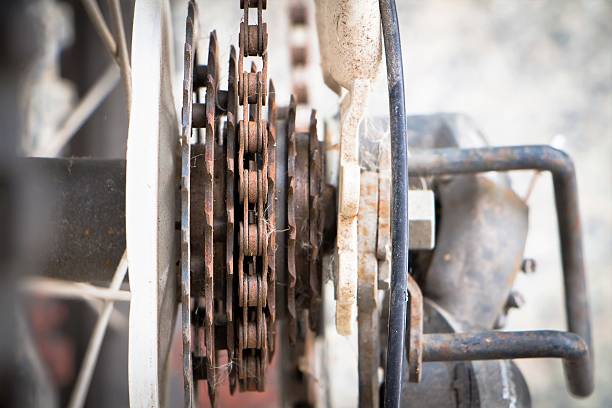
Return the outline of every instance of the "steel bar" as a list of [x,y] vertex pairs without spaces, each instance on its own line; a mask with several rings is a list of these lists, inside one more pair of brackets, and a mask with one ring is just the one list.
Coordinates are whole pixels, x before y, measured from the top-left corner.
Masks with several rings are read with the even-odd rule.
[[32,152],[32,156],[43,157],[52,157],[57,156],[75,134],[115,87],[120,77],[117,67],[112,63],[105,71],[72,112],[57,131],[53,139],[46,145],[40,146]]
[[[104,337],[114,306],[114,301],[110,300],[104,302],[103,310],[98,319],[93,331],[72,395],[68,407],[71,408],[79,408],[84,406],[85,400]],[[120,287],[124,280],[128,269],[127,252],[124,252],[118,265],[114,275],[109,289],[116,292]]]
[[499,332],[437,334],[424,334],[423,339],[423,361],[429,362],[436,361],[458,361],[539,358],[563,358],[564,369],[570,390],[577,396],[588,396],[592,391],[592,384],[586,383],[584,378],[580,377],[582,373],[586,372],[590,369],[591,363],[589,348],[584,340],[576,334],[560,331],[545,330],[541,331]]
[[128,53],[125,30],[121,7],[119,0],[109,0],[109,5],[116,32],[117,42],[116,41],[117,47],[116,52],[117,62],[121,70],[121,75],[124,85],[126,94],[128,117],[131,109],[131,95],[132,91],[131,78],[131,71]]
[[593,378],[591,325],[582,246],[582,237],[576,177],[573,162],[567,154],[550,146],[528,146],[497,147],[468,149],[438,149],[420,152],[413,155],[409,166],[411,174],[418,176],[461,174],[495,171],[530,170],[548,171],[552,173],[560,239],[564,281],[566,316],[569,331],[582,337],[590,350],[591,356],[588,364],[581,364],[570,373],[575,380],[569,382],[572,392],[577,395],[588,395],[592,392]]
[[391,143],[392,193],[391,225],[392,259],[391,284],[389,314],[389,328],[385,377],[384,407],[399,407],[401,394],[403,353],[405,344],[405,336],[408,296],[407,286],[409,235],[408,212],[408,165],[403,67],[400,35],[395,0],[379,0],[385,48],[389,97]]

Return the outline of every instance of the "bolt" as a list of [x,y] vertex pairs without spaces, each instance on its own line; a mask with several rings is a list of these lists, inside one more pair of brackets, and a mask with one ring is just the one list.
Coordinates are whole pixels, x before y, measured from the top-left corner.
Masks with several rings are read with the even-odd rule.
[[512,308],[517,309],[524,305],[525,301],[524,297],[517,291],[511,291],[506,302],[505,309],[506,311]]
[[526,273],[527,274],[531,274],[536,272],[537,265],[535,260],[531,258],[526,258],[522,261],[521,268],[522,272]]

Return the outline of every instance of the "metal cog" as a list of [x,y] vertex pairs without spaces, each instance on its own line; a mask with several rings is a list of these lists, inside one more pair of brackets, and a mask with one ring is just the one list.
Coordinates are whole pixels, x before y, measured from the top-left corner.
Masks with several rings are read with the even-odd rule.
[[[196,60],[197,8],[194,1],[189,1],[184,55],[183,116],[181,139],[182,168],[181,181],[181,257],[183,355],[186,405],[191,408],[197,399],[197,380],[206,380],[211,401],[214,407],[222,373],[220,366],[226,352],[230,392],[264,390],[266,368],[275,351],[277,311],[276,293],[279,265],[283,277],[286,267],[289,282],[286,293],[290,341],[302,351],[308,328],[317,326],[320,304],[321,267],[319,250],[322,229],[320,202],[322,171],[321,149],[316,133],[316,119],[313,111],[309,133],[295,133],[296,105],[294,97],[283,118],[288,158],[277,162],[277,109],[273,82],[268,82],[267,26],[262,19],[262,12],[266,7],[265,0],[243,0],[244,20],[240,26],[240,49],[230,48],[227,91],[219,88],[219,56],[216,32],[210,34],[207,65],[198,65]],[[289,231],[286,245],[282,246],[282,256],[278,258],[277,232],[283,234],[286,227]],[[276,175],[286,169],[287,186],[278,191]],[[257,25],[248,24],[248,10],[257,8]],[[244,72],[245,60],[251,60],[250,70]],[[261,71],[254,61],[254,57],[261,59]],[[281,215],[282,225],[277,225],[277,212]],[[310,325],[307,318],[310,309]]]

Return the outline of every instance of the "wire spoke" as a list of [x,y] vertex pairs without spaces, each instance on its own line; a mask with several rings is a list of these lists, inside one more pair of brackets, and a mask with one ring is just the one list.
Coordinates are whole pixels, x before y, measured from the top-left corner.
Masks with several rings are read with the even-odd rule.
[[126,93],[128,115],[131,107],[131,94],[132,90],[131,79],[131,71],[129,58],[128,54],[125,30],[121,7],[119,0],[109,0],[109,4],[111,12],[111,15],[114,21],[114,26],[116,30],[115,34],[117,38],[117,44],[118,46],[116,52],[117,62],[121,70],[121,75],[123,80]]
[[110,300],[124,302],[129,302],[132,294],[128,291],[116,290],[116,291],[106,288],[99,287],[88,284],[41,277],[32,277],[23,281],[21,285],[21,289],[28,293],[51,296],[68,299],[82,299],[105,300]]
[[[80,370],[79,375],[68,406],[70,408],[79,408],[83,407],[88,390],[106,331],[114,305],[114,300],[108,300],[104,302],[102,311],[95,326]],[[124,252],[122,257],[117,267],[109,288],[112,291],[118,291],[126,275],[128,266],[127,259],[127,252]]]
[[103,15],[96,1],[97,0],[82,0],[83,5],[99,35],[102,39],[106,48],[115,60],[117,57],[117,45],[113,36],[112,35],[110,30],[104,19]]
[[40,146],[34,149],[32,156],[49,156],[53,157],[58,155],[59,153],[96,109],[115,87],[120,77],[116,66],[111,64],[68,117],[60,128],[56,133],[54,138],[46,145]]

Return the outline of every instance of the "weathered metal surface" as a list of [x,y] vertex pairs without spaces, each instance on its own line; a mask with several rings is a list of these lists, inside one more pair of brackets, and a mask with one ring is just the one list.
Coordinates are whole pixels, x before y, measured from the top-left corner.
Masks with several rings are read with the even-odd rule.
[[422,358],[423,329],[424,314],[423,307],[423,297],[420,289],[413,277],[408,275],[408,290],[410,298],[410,313],[408,319],[407,347],[408,367],[408,381],[417,383],[421,381],[423,356]]
[[324,223],[323,212],[324,214],[323,187],[322,189],[324,166],[321,144],[318,139],[317,126],[316,111],[312,109],[310,118],[309,135],[309,179],[308,183],[309,191],[309,200],[308,204],[309,210],[309,258],[308,262],[309,266],[309,322],[311,329],[317,331],[320,319],[322,298],[322,246]]
[[288,230],[287,239],[287,300],[288,322],[288,335],[291,343],[295,345],[297,334],[297,325],[296,290],[297,279],[296,264],[296,243],[297,237],[295,208],[296,180],[296,156],[297,156],[295,136],[295,99],[291,96],[287,117],[286,143],[287,161],[287,226]]
[[307,312],[310,302],[310,289],[308,263],[310,252],[309,234],[310,228],[309,183],[309,164],[310,160],[309,153],[309,133],[295,133],[296,158],[295,163],[295,186],[293,198],[296,236],[295,247],[296,277],[296,310],[298,321],[301,319],[303,314]]
[[502,311],[523,257],[528,225],[527,207],[513,191],[485,177],[461,176],[439,186],[438,191],[441,213],[437,244],[425,278],[424,293],[447,311],[478,327],[491,328]]
[[289,319],[289,279],[288,242],[289,230],[287,217],[288,215],[288,194],[289,190],[288,181],[288,138],[287,134],[288,130],[288,117],[289,109],[279,109],[277,114],[276,129],[276,145],[275,143],[276,157],[275,164],[276,168],[275,197],[274,195],[276,226],[276,235],[275,233],[276,244],[275,265],[276,271],[277,293],[276,304],[277,302],[276,315],[276,319]]
[[[295,230],[295,242],[293,250],[296,277],[295,294],[296,315],[299,322],[303,315],[308,316],[308,328],[315,330],[318,325],[322,283],[320,253],[323,224],[321,217],[321,185],[323,165],[320,153],[320,145],[317,135],[316,118],[314,110],[311,115],[311,124],[308,132],[293,132],[292,141],[289,142],[289,158],[295,148],[295,160],[292,172],[289,164],[289,174],[291,190],[290,200],[288,200],[290,218],[289,226],[291,231]],[[304,341],[307,328],[298,332],[298,340]]]
[[[510,361],[443,361],[435,362],[429,361],[422,365],[421,381],[418,383],[410,382],[410,363],[404,358],[403,368],[402,407],[420,406],[425,407],[446,407],[450,408],[461,407],[508,407],[512,406],[530,408],[530,398],[526,384],[520,372],[514,363]],[[425,299],[422,306],[423,314],[423,329],[425,333],[452,333],[468,329],[464,325],[433,302]]]
[[[199,286],[191,295],[195,297],[197,318],[184,321],[186,325],[194,324],[196,334],[204,327],[205,358],[199,355],[202,351],[197,343],[194,351],[198,362],[206,365],[206,376],[211,400],[214,406],[221,370],[216,362],[222,350],[227,349],[229,361],[237,361],[237,365],[231,365],[228,373],[231,391],[239,383],[241,389],[262,389],[267,361],[267,342],[271,338],[267,330],[269,314],[265,309],[268,303],[274,304],[274,284],[269,292],[267,241],[269,228],[273,231],[275,226],[266,219],[265,207],[269,196],[275,192],[268,190],[268,182],[274,179],[275,173],[268,174],[268,126],[262,119],[267,83],[267,31],[261,19],[265,2],[241,3],[246,17],[241,25],[239,58],[234,48],[230,50],[228,85],[227,91],[219,89],[219,66],[216,33],[210,35],[207,65],[194,66],[193,21],[197,21],[196,5],[190,4],[187,23],[188,34],[185,52],[184,111],[193,111],[195,127],[204,127],[206,132],[192,139],[190,132],[185,143],[196,143],[189,159],[193,174],[191,201],[194,218],[190,225],[192,255],[190,261],[191,282]],[[249,72],[244,72],[244,57],[261,56],[264,61],[264,73],[256,73],[254,63]],[[258,23],[255,27],[248,24],[248,10],[253,7],[258,9]],[[228,115],[224,128],[220,128],[220,115]],[[243,106],[242,119],[239,118],[239,104]],[[191,353],[190,348],[185,347],[184,357]],[[263,257],[263,262],[256,261],[254,257]],[[201,97],[205,98],[204,104],[197,102]],[[185,383],[192,382],[187,377]]]
[[361,175],[360,203],[358,219],[358,247],[359,255],[357,289],[358,347],[359,387],[359,407],[379,407],[379,381],[378,374],[380,365],[379,342],[377,335],[379,322],[378,298],[378,262],[376,256],[376,238],[378,227],[378,219],[377,214],[379,198],[378,194],[379,176],[376,171],[363,171]]
[[[582,337],[592,351],[591,327],[582,248],[582,237],[575,170],[572,162],[567,154],[549,146],[515,146],[472,149],[437,149],[413,155],[410,165],[410,171],[416,175],[440,175],[533,169],[552,172],[553,177],[563,268],[567,320],[569,331]],[[593,367],[589,358],[584,363],[576,366],[572,372],[572,381],[568,381],[571,393],[581,396],[589,395],[593,389]]]
[[338,206],[336,248],[338,263],[336,289],[336,326],[339,333],[346,336],[351,333],[355,315],[357,284],[357,219],[359,204],[360,169],[358,158],[358,126],[365,111],[365,102],[369,90],[367,84],[362,84],[353,88],[352,93],[346,95],[341,104],[340,149],[339,175],[338,186]]
[[321,56],[321,68],[325,82],[331,89],[339,93],[339,86],[351,92],[355,81],[360,80],[370,81],[376,77],[382,61],[382,46],[379,8],[377,3],[369,0],[316,0],[316,10],[317,28],[319,35],[319,45]]
[[581,376],[584,372],[590,369],[591,359],[586,342],[579,336],[573,333],[547,330],[540,331],[504,332],[461,333],[447,334],[425,334],[423,341],[423,361],[460,361],[483,360],[499,360],[533,358],[562,358],[569,389],[578,396],[587,396],[591,393],[587,382]]
[[194,385],[194,378],[199,378],[194,368],[204,366],[200,363],[196,364],[192,360],[192,325],[191,318],[192,314],[191,267],[191,233],[192,229],[191,208],[192,195],[191,188],[191,180],[192,154],[191,150],[192,128],[192,109],[188,109],[192,102],[192,84],[194,65],[194,39],[198,34],[197,9],[195,2],[190,1],[188,7],[188,13],[186,21],[186,33],[184,55],[184,73],[182,95],[181,128],[180,144],[181,148],[181,175],[180,184],[181,206],[181,306],[181,332],[183,352],[183,372],[184,404],[185,408],[192,408],[197,400],[197,389]]
[[[440,408],[473,407],[475,408],[481,406],[479,398],[480,390],[476,375],[470,362],[430,362],[422,366],[421,381],[417,383],[410,381],[409,353],[405,353],[403,364],[402,389],[401,407],[411,407],[415,405]],[[442,309],[425,298],[421,306],[423,325],[423,332],[428,333],[452,333],[461,329],[460,324]],[[493,390],[498,391],[501,386],[495,385]],[[407,345],[410,341],[410,337],[407,337]]]
[[[244,12],[239,35],[238,85],[239,103],[242,107],[242,117],[238,125],[238,193],[240,205],[238,247],[238,300],[240,311],[237,324],[238,342],[237,354],[238,364],[238,379],[241,390],[263,390],[268,359],[268,327],[273,325],[268,299],[275,295],[275,285],[269,286],[269,266],[270,262],[268,248],[270,235],[276,227],[270,224],[269,213],[264,210],[269,206],[268,199],[274,196],[274,192],[269,192],[269,181],[275,179],[275,173],[270,173],[269,164],[269,156],[275,153],[268,150],[269,130],[264,117],[263,106],[268,104],[268,55],[267,51],[268,39],[267,25],[263,20],[263,11],[268,6],[264,0],[248,1],[243,1],[240,5]],[[257,14],[257,24],[249,24],[249,13],[254,8]],[[246,59],[253,57],[249,71],[245,70]],[[262,67],[259,72],[254,60],[260,60]],[[251,298],[246,293],[254,289],[256,293]]]
[[[51,197],[44,202],[47,213],[45,220],[47,225],[41,226],[42,230],[53,231],[52,239],[47,241],[40,270],[42,275],[65,280],[98,283],[109,283],[125,247],[125,160],[65,159],[29,158],[20,160],[15,163],[45,183],[33,183],[30,188],[34,196]],[[62,194],[43,195],[47,191],[56,191]]]
[[435,242],[435,210],[434,193],[430,190],[421,190],[411,189],[409,195],[408,202],[409,228],[410,238],[409,242],[411,250],[430,250],[434,248]]
[[[223,195],[224,191],[224,183],[216,183],[215,176],[215,152],[218,141],[216,140],[218,123],[217,108],[217,102],[219,79],[218,46],[216,32],[212,31],[209,37],[209,41],[207,73],[205,84],[206,91],[205,98],[205,106],[206,122],[205,131],[199,131],[204,150],[201,162],[203,166],[203,177],[193,181],[197,184],[203,184],[204,200],[201,207],[193,209],[203,214],[203,231],[198,233],[203,235],[203,267],[195,272],[204,274],[204,343],[206,347],[207,379],[208,392],[214,407],[216,403],[217,386],[219,386],[220,370],[217,363],[216,330],[214,311],[215,304],[218,279],[215,274],[215,270],[222,272],[223,268],[216,268],[219,258],[215,256],[214,225],[215,216],[219,214],[214,205],[215,193]],[[223,163],[222,159],[217,163]]]
[[[263,21],[264,0],[250,0],[239,4],[244,11],[238,53],[231,48],[227,91],[219,88],[219,71],[217,40],[214,32],[210,35],[207,65],[194,65],[193,21],[197,20],[195,5],[191,4],[187,24],[188,34],[185,52],[184,111],[194,128],[204,129],[185,139],[190,144],[190,220],[188,233],[190,240],[190,295],[195,303],[195,309],[183,324],[193,325],[193,341],[184,348],[184,359],[206,365],[206,373],[198,366],[196,379],[206,379],[212,404],[222,378],[228,377],[231,393],[238,387],[241,391],[264,390],[266,366],[274,353],[276,315],[277,311],[276,288],[281,285],[283,298],[287,303],[291,341],[298,344],[296,355],[301,359],[308,350],[305,341],[318,320],[321,279],[320,247],[322,239],[321,192],[323,166],[313,111],[308,132],[295,133],[295,106],[294,101],[278,125],[274,86],[268,83],[267,25]],[[231,364],[224,368],[219,362],[224,350]],[[248,24],[252,11],[256,11],[257,24]],[[277,135],[280,126],[283,139],[279,141]],[[202,332],[205,336],[201,343],[198,338]],[[277,175],[281,188],[277,190]]]
[[272,81],[270,81],[269,89],[267,133],[267,151],[268,167],[267,178],[268,186],[267,190],[268,194],[267,201],[268,225],[268,248],[267,261],[268,265],[267,280],[268,289],[267,296],[267,304],[269,311],[268,341],[269,353],[269,360],[271,361],[275,351],[276,329],[276,301],[277,297],[276,290],[277,277],[276,272],[276,261],[277,245],[276,240],[277,234],[276,211],[276,207],[277,188],[276,184],[277,176],[277,169],[276,165],[277,157],[276,151],[277,141],[277,110],[275,89]]
[[191,233],[197,229],[192,227],[191,208],[191,202],[194,197],[191,188],[191,178],[192,156],[191,147],[193,116],[193,111],[191,107],[193,96],[193,85],[195,58],[195,40],[198,34],[197,7],[194,1],[190,1],[188,6],[185,33],[185,46],[183,52],[183,79],[181,121],[181,182],[180,186],[181,200],[181,335],[183,346],[183,381],[184,403],[186,408],[192,408],[197,402],[197,389],[194,384],[194,367],[205,367],[202,363],[194,364],[192,352],[192,335],[191,316],[192,312],[191,291],[191,282],[192,276],[199,276],[191,273],[191,250],[192,246]]
[[567,361],[565,365],[569,368],[588,357],[589,351],[585,341],[578,335],[567,332],[547,330],[539,331],[524,331],[508,332],[496,331],[476,333],[425,334],[423,338],[423,361],[449,361],[458,360],[462,361],[479,360],[538,358],[561,358]]
[[[228,91],[219,92],[219,65],[216,32],[210,34],[206,65],[198,65],[201,61],[196,61],[197,11],[196,5],[190,2],[187,19],[187,30],[184,60],[185,64],[183,87],[183,135],[181,143],[190,145],[182,148],[183,164],[189,167],[189,194],[182,197],[182,206],[188,210],[188,221],[182,217],[182,236],[189,236],[189,242],[183,237],[182,246],[189,246],[189,259],[182,258],[185,273],[191,275],[183,277],[183,320],[185,401],[188,407],[197,400],[197,388],[192,382],[202,377],[201,370],[205,369],[209,395],[214,406],[216,392],[223,369],[217,364],[220,348],[228,348],[233,352],[233,325],[229,323],[230,329],[222,331],[225,337],[217,338],[218,329],[215,320],[215,305],[227,311],[225,294],[226,274],[213,271],[225,271],[227,262],[225,246],[226,242],[224,223],[228,224],[225,203],[227,185],[225,181],[226,169],[226,152],[217,131],[219,127],[219,117],[236,107],[229,106],[236,101],[236,85],[228,84]],[[191,369],[187,367],[192,353],[198,364],[205,364],[204,368],[198,367],[198,376],[188,376]],[[190,313],[191,297],[196,309]],[[235,54],[230,60],[230,71],[235,60]],[[205,356],[202,355],[201,345],[205,345]],[[203,343],[199,340],[202,332],[204,336]],[[198,57],[202,59],[207,55],[200,53]],[[192,324],[195,335],[191,338]],[[235,80],[235,75],[230,75],[230,80]]]
[[[378,205],[378,233],[377,256],[382,268],[379,278],[384,288],[388,287],[390,276],[391,244],[390,230],[391,187],[391,153],[388,120],[376,118],[368,118],[360,124],[359,151],[359,159],[362,170],[377,171],[379,175],[379,188],[380,193]],[[429,189],[422,179],[414,178],[410,183],[410,195],[408,203],[408,209],[410,237],[410,250],[432,250],[435,244],[435,203],[433,191]]]
[[290,405],[314,405],[320,387],[315,376],[316,363],[315,338],[318,328],[321,281],[321,241],[323,220],[322,213],[327,202],[320,196],[323,167],[320,144],[317,137],[314,111],[311,115],[311,125],[308,133],[295,132],[296,106],[295,100],[292,96],[289,107],[280,110],[277,123],[276,166],[277,187],[276,200],[276,252],[278,304],[283,306],[275,308],[279,314],[276,319],[286,318],[281,334],[289,338],[289,342],[281,341],[282,384],[284,403]]
[[[529,389],[525,379],[516,363],[512,360],[479,360],[481,361],[463,362],[457,363],[467,365],[472,368],[474,374],[472,378],[464,379],[458,376],[456,379],[456,384],[460,381],[472,381],[478,389],[478,398],[481,407],[512,407],[531,408],[532,404]],[[427,363],[430,364],[445,364],[443,363]],[[459,398],[465,398],[458,393]]]
[[[224,203],[226,208],[226,243],[225,248],[226,280],[225,284],[226,288],[225,301],[227,324],[227,349],[229,361],[235,361],[235,332],[236,316],[234,316],[234,295],[236,263],[235,250],[236,246],[236,195],[237,191],[236,162],[236,140],[238,121],[238,67],[236,48],[232,45],[230,49],[228,80],[228,91],[227,118],[224,144],[226,164],[226,186],[225,190],[226,198]],[[234,390],[236,386],[235,376],[230,375],[230,391]],[[235,369],[231,367],[230,373]]]
[[338,264],[336,284],[336,324],[338,332],[344,335],[351,334],[355,313],[358,268],[357,239],[357,216],[359,205],[359,147],[358,126],[365,113],[365,106],[370,90],[370,83],[376,76],[380,66],[382,54],[380,18],[377,3],[369,1],[346,1],[317,0],[316,5],[316,15],[321,57],[321,63],[324,80],[331,89],[340,94],[342,88],[347,90],[341,102],[340,115],[340,150],[338,192],[337,238],[336,245]]
[[[391,194],[389,134],[386,122],[374,119],[363,121],[360,126],[359,155],[361,171],[361,188],[359,201],[358,230],[359,271],[357,285],[359,365],[360,406],[379,405],[379,372],[381,365],[379,350],[385,340],[378,337],[378,321],[381,310],[379,303],[378,285],[382,282],[382,287],[388,289],[391,262],[390,223],[390,204]],[[429,190],[412,190],[409,199],[409,221],[414,228],[410,228],[411,234],[411,249],[432,249],[435,238],[435,206],[433,192]],[[411,299],[412,311],[408,319],[412,329],[411,341],[420,345],[423,317],[421,292],[416,282],[409,276],[409,293],[414,295]],[[419,381],[421,368],[420,347],[413,346],[409,349],[410,376],[412,381]]]

